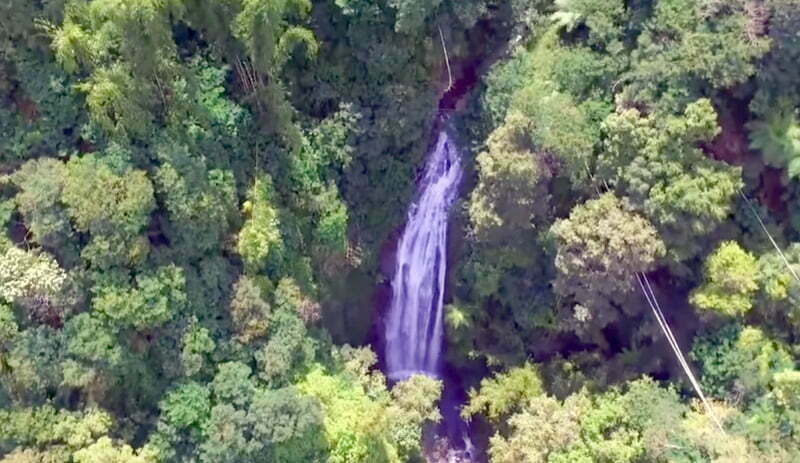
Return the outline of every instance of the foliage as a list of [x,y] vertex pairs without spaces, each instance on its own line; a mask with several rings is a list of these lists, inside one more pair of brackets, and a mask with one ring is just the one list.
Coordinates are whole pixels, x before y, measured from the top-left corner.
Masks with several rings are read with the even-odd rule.
[[522,405],[543,393],[543,388],[541,380],[535,366],[527,364],[525,366],[512,369],[506,372],[497,375],[490,379],[486,378],[482,380],[479,390],[470,390],[469,397],[469,404],[462,411],[463,416],[468,417],[481,413],[492,421],[497,422],[519,410]]
[[271,308],[268,302],[263,299],[261,290],[256,281],[249,277],[243,276],[235,283],[234,292],[230,307],[233,325],[242,342],[247,343],[265,335],[269,326]]
[[715,332],[710,333],[696,340],[690,355],[701,363],[703,370],[703,387],[708,393],[720,397],[743,395],[746,399],[751,399],[765,392],[773,381],[772,377],[776,373],[793,367],[794,361],[787,348],[779,342],[769,339],[761,329],[754,327],[740,327],[736,325],[728,325]]
[[244,213],[249,215],[239,234],[238,249],[248,267],[256,270],[264,265],[269,254],[274,248],[280,253],[281,240],[280,231],[278,225],[278,213],[270,203],[271,189],[269,178],[262,180],[257,180],[248,194],[249,198],[243,205]]
[[[311,8],[310,3],[302,0],[273,2],[269,3],[237,1],[222,9],[204,2],[192,1],[121,3],[112,0],[96,0],[91,2],[67,1],[63,25],[50,25],[56,59],[69,72],[85,72],[89,74],[79,87],[86,93],[87,105],[94,120],[103,128],[117,135],[142,137],[150,132],[155,121],[154,115],[161,115],[174,77],[181,71],[178,59],[178,47],[172,35],[172,26],[183,20],[203,33],[208,41],[215,44],[223,55],[237,59],[243,73],[248,72],[248,88],[266,102],[275,89],[275,84],[271,82],[264,88],[263,77],[277,74],[297,45],[302,43],[312,56],[318,48],[311,32],[299,25],[291,25],[285,18],[292,15],[305,16]],[[279,98],[272,106],[282,106]]]
[[713,254],[709,256],[706,265],[706,281],[691,297],[692,302],[702,309],[715,311],[728,315],[740,315],[749,311],[752,307],[754,294],[758,289],[757,279],[758,271],[756,259],[753,255],[744,250],[735,242],[728,241],[721,244]]
[[488,152],[482,152],[477,158],[480,180],[472,194],[469,206],[469,214],[475,233],[479,240],[487,240],[500,233],[516,233],[521,229],[532,227],[535,222],[540,222],[547,217],[548,194],[545,186],[550,175],[540,155],[534,154],[532,141],[528,138],[531,130],[530,121],[520,114],[514,113],[509,115],[504,125],[498,128],[488,139]]
[[93,309],[122,325],[129,325],[137,329],[154,328],[170,320],[182,312],[186,301],[184,277],[181,268],[171,265],[159,268],[148,274],[140,274],[135,277],[135,283],[126,283],[115,281],[103,281],[95,289],[95,296],[93,300]]
[[102,437],[89,446],[74,453],[73,457],[76,463],[90,463],[98,461],[106,461],[110,463],[146,463],[148,460],[142,456],[136,455],[130,446],[124,445],[117,447],[109,437]]
[[17,207],[25,222],[28,226],[34,240],[41,245],[57,249],[65,247],[66,242],[72,233],[69,216],[62,200],[67,174],[65,164],[57,159],[49,158],[42,158],[27,162],[10,177],[11,182],[20,190],[15,197]]
[[786,168],[789,177],[794,178],[800,175],[800,131],[800,125],[795,114],[790,110],[778,110],[765,121],[755,121],[750,124],[750,148],[761,152],[767,164],[780,168]]
[[[437,421],[441,418],[435,406],[441,391],[441,383],[426,377],[412,377],[404,383],[395,385],[390,396],[387,391],[384,383],[370,380],[363,368],[359,374],[354,371],[347,375],[331,375],[318,368],[311,371],[299,388],[307,394],[318,398],[325,411],[325,432],[330,447],[329,462],[342,462],[384,461],[389,462],[409,461],[418,458],[421,450],[420,441],[422,425],[429,421]],[[363,365],[369,367],[369,363]]]
[[766,12],[769,16],[769,26],[766,31],[767,36],[771,42],[770,50],[762,61],[760,69],[755,78],[759,83],[750,107],[761,118],[773,114],[776,107],[781,105],[787,98],[797,101],[798,95],[796,84],[800,78],[800,74],[793,64],[800,56],[800,41],[794,33],[800,20],[797,0],[770,0],[766,8],[762,7],[752,23],[763,31],[766,25]]
[[60,325],[78,300],[68,275],[58,264],[53,257],[44,252],[27,251],[11,246],[0,257],[0,296],[5,302],[14,304],[24,309],[29,318],[40,323]]
[[572,442],[579,430],[576,420],[576,408],[580,406],[580,402],[572,400],[562,405],[552,398],[544,396],[534,398],[529,401],[530,411],[524,414],[517,414],[510,418],[508,423],[512,430],[511,436],[507,438],[497,434],[490,439],[490,454],[492,462],[510,462],[514,461],[523,462],[547,461],[552,453]]
[[574,318],[581,323],[591,323],[596,326],[604,326],[609,318],[614,318],[613,313],[608,313],[614,302],[622,302],[621,298],[633,291],[635,275],[651,270],[656,262],[664,253],[664,246],[653,226],[644,218],[632,212],[628,202],[608,193],[596,199],[590,200],[574,209],[568,218],[555,223],[552,230],[558,241],[558,252],[555,263],[558,273],[555,283],[555,290],[561,295],[574,298],[576,304]]
[[415,375],[407,380],[393,386],[391,393],[392,404],[387,411],[387,419],[389,423],[389,433],[391,441],[395,442],[401,461],[410,461],[422,459],[423,428],[428,423],[438,423],[442,418],[437,406],[442,391],[443,383],[425,375]]
[[[625,390],[616,389],[594,396],[584,390],[561,401],[544,395],[537,396],[528,401],[523,409],[508,420],[510,430],[496,433],[490,440],[490,456],[492,462],[520,461],[524,462],[547,461],[561,462],[574,461],[691,461],[695,458],[701,458],[705,461],[725,461],[743,456],[750,458],[764,458],[763,454],[743,436],[737,432],[726,433],[718,429],[708,415],[680,404],[676,391],[661,387],[650,379],[644,378],[630,383]],[[737,411],[725,404],[715,403],[716,413],[720,415],[724,423],[731,423],[740,418]]]
[[598,161],[601,175],[630,198],[632,204],[649,218],[661,233],[669,253],[674,259],[683,260],[697,253],[700,247],[692,243],[690,238],[708,234],[731,213],[733,196],[741,186],[740,170],[709,159],[696,147],[697,143],[711,140],[718,132],[715,111],[708,100],[698,100],[687,107],[682,116],[662,119],[652,115],[645,117],[636,109],[629,109],[609,115],[603,125],[607,134],[606,149]]
[[792,273],[798,271],[797,265],[798,253],[799,249],[796,243],[782,251],[783,257],[776,252],[766,253],[759,257],[758,264],[758,283],[760,290],[756,299],[759,309],[764,312],[765,317],[772,318],[772,323],[777,328],[783,330],[797,327],[800,314],[796,309],[797,305],[795,302],[800,294],[797,290],[800,283],[794,277]]
[[112,423],[111,418],[107,412],[97,409],[91,409],[81,413],[58,409],[51,406],[47,405],[40,407],[1,411],[3,425],[0,429],[0,440],[7,451],[15,445],[34,446],[42,448],[63,446],[70,450],[77,450],[87,446],[95,445],[95,439],[109,439],[103,436],[109,431]]
[[[800,461],[800,405],[797,400],[800,321],[797,155],[797,109],[800,105],[799,0],[533,0],[326,0],[6,0],[0,6],[0,459],[5,462],[419,462],[442,449],[439,406],[445,384],[427,375],[388,385],[373,351],[364,346],[378,340],[394,245],[414,197],[432,132],[447,129],[457,142],[465,171],[461,194],[449,223],[446,288],[446,382],[456,375],[470,396],[462,411],[474,429],[492,434],[486,454],[495,462]],[[638,291],[636,275],[645,273],[681,348],[692,345],[691,361],[724,431],[698,402]]]
[[215,342],[211,337],[209,330],[201,326],[200,327],[194,318],[183,336],[182,340],[183,348],[181,354],[181,359],[185,375],[192,376],[201,372],[206,364],[206,356],[215,350]]
[[722,2],[692,2],[688,0],[664,0],[654,5],[652,13],[643,24],[641,33],[636,39],[636,49],[632,56],[636,65],[625,77],[631,81],[621,93],[623,99],[634,104],[638,102],[658,107],[671,112],[679,111],[694,98],[715,89],[724,89],[733,87],[744,82],[756,73],[758,59],[762,57],[769,48],[769,40],[756,30],[748,30],[751,20],[748,15],[758,15],[757,6],[738,1],[726,5]]
[[210,390],[202,385],[197,383],[187,383],[166,395],[161,407],[164,412],[165,419],[173,425],[179,428],[184,428],[193,429],[197,432],[201,432],[204,428],[209,417],[211,405],[210,400]]
[[91,241],[82,252],[83,256],[97,266],[103,268],[113,265],[134,265],[144,261],[150,246],[142,234],[148,223],[149,215],[154,209],[153,187],[145,172],[138,170],[115,171],[113,167],[105,163],[95,155],[88,155],[83,157],[72,159],[67,165],[62,199],[77,230],[91,235]]
[[167,142],[156,150],[163,162],[155,173],[156,191],[167,213],[167,221],[163,225],[165,234],[173,245],[187,257],[200,255],[219,248],[237,208],[236,190],[232,171],[209,168],[202,158],[193,153],[185,146]]

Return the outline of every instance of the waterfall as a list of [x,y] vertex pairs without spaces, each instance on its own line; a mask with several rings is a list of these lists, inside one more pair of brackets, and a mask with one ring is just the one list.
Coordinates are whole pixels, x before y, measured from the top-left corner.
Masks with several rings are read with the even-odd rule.
[[443,129],[439,136],[434,150],[429,156],[420,186],[419,199],[409,208],[407,224],[398,244],[395,273],[392,282],[392,297],[386,321],[386,343],[385,347],[387,375],[391,380],[401,381],[417,373],[439,376],[440,370],[440,358],[443,342],[443,302],[447,260],[446,255],[448,213],[458,194],[458,185],[461,178],[461,157],[454,143]]

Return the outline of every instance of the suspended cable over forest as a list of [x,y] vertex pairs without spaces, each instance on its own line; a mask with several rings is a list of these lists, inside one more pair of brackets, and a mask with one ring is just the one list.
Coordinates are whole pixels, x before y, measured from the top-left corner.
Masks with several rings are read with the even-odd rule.
[[[674,354],[689,380],[692,386],[710,417],[720,431],[724,434],[725,430],[720,420],[709,401],[703,392],[699,382],[692,371],[675,338],[647,277],[643,272],[637,272],[635,275],[640,288],[657,322],[669,344]],[[601,193],[600,188],[595,181],[596,177],[591,171],[584,159],[584,166],[587,171],[590,179],[595,185],[595,190],[599,196]],[[607,191],[612,191],[605,179],[601,179],[603,185]]]

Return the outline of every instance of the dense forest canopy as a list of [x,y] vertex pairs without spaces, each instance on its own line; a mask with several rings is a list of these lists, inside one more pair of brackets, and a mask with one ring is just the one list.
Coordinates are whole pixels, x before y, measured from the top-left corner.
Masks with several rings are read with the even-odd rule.
[[[441,461],[449,444],[436,438],[444,382],[421,374],[392,385],[380,371],[379,328],[392,253],[435,131],[447,127],[458,140],[467,163],[460,201],[452,213],[446,316],[446,360],[469,395],[460,413],[471,425],[479,462],[797,462],[800,454],[800,0],[4,0],[0,6],[0,457],[1,463],[324,462],[335,463]],[[704,407],[647,300],[657,302],[707,401]]]

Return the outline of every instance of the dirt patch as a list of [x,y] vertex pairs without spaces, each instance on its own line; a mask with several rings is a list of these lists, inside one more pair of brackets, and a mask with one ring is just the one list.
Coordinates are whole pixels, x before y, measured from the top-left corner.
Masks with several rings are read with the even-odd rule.
[[759,172],[759,182],[756,192],[757,199],[775,214],[785,214],[788,209],[783,198],[785,191],[785,186],[783,182],[784,170],[766,166],[758,153],[751,150],[749,144],[748,132],[746,125],[751,117],[749,110],[749,101],[735,98],[730,95],[726,95],[715,103],[719,114],[718,121],[721,130],[717,137],[709,143],[701,144],[701,148],[710,158],[755,172]]
[[721,131],[716,138],[709,143],[705,143],[700,146],[708,156],[716,160],[739,166],[744,165],[752,155],[749,148],[749,142],[745,125],[749,118],[748,101],[726,98],[722,105],[717,104],[719,114],[718,121]]

